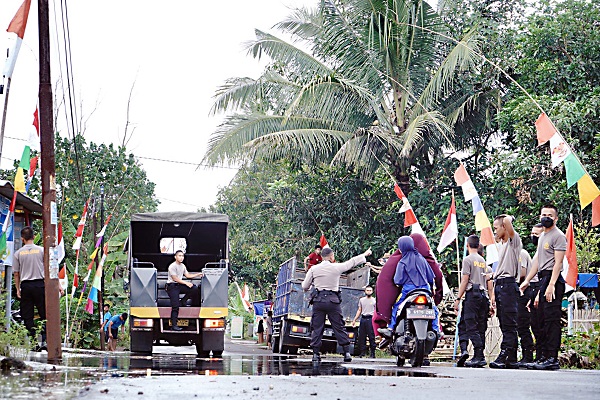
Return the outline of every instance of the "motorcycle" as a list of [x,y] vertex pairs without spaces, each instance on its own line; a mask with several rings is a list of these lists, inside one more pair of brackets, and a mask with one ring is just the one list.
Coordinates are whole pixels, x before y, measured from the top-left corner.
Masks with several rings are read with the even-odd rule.
[[396,316],[396,325],[393,329],[390,347],[392,354],[397,356],[397,366],[402,367],[408,358],[412,367],[419,367],[423,365],[424,358],[431,353],[436,346],[438,339],[438,334],[432,329],[432,321],[436,318],[435,313],[433,299],[430,292],[425,289],[416,289],[408,293],[407,297],[398,308]]

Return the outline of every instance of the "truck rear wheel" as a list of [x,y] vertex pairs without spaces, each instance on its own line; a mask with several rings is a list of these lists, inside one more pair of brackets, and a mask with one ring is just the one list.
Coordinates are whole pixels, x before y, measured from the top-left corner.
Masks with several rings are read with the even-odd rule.
[[138,332],[130,331],[130,346],[131,352],[141,354],[148,355],[152,354],[153,336],[153,332]]

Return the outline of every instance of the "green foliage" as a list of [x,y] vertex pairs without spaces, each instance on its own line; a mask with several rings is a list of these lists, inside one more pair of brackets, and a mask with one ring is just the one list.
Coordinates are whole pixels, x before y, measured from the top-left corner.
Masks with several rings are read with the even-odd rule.
[[12,323],[9,331],[7,333],[3,328],[0,332],[0,356],[9,357],[14,357],[24,359],[27,355],[29,351],[33,349],[32,343],[31,343],[25,326],[17,323]]
[[581,357],[586,357],[588,362],[587,367],[591,369],[600,369],[600,326],[596,323],[594,329],[589,332],[577,332],[573,335],[563,335],[562,340],[561,351],[566,352],[573,351]]

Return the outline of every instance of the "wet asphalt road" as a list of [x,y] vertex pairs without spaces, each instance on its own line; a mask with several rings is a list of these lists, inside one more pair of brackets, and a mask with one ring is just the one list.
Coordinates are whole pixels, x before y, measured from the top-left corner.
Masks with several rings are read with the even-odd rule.
[[374,397],[384,399],[414,398],[551,399],[578,399],[597,398],[600,391],[600,371],[563,370],[557,371],[545,371],[474,369],[455,368],[451,364],[435,363],[430,367],[416,368],[397,368],[393,359],[355,359],[350,363],[343,363],[340,356],[326,356],[318,369],[313,367],[310,355],[291,356],[275,355],[264,347],[249,341],[227,341],[223,359],[196,359],[194,347],[155,347],[153,357],[136,356],[128,353],[76,352],[65,350],[63,363],[55,367],[45,363],[44,354],[34,353],[30,371],[0,375],[0,398],[22,399],[59,399],[72,398],[95,399],[252,399],[361,399]]
[[100,382],[86,386],[77,396],[86,399],[128,398],[153,399],[290,399],[353,399],[378,397],[382,399],[415,398],[442,398],[446,399],[485,398],[503,399],[596,398],[600,392],[600,371],[563,370],[557,371],[545,371],[474,369],[460,369],[448,364],[434,363],[432,367],[414,368],[397,368],[393,359],[355,359],[350,363],[343,363],[341,357],[327,356],[318,368],[313,368],[310,356],[278,356],[252,342],[228,341],[223,359],[195,359],[192,348],[154,348],[162,354],[149,358],[129,358],[128,372],[114,377],[104,377]]

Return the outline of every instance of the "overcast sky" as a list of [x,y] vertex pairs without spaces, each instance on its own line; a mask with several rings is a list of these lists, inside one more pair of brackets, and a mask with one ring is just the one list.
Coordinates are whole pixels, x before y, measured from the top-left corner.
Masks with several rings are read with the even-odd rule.
[[[214,203],[218,189],[228,184],[236,172],[232,169],[207,169],[184,163],[198,163],[204,154],[209,137],[223,117],[209,117],[215,91],[228,77],[241,76],[257,77],[265,66],[244,53],[243,43],[254,38],[254,28],[273,32],[270,28],[290,13],[292,9],[303,5],[315,7],[319,0],[234,0],[219,2],[191,0],[164,1],[146,0],[67,1],[77,113],[86,120],[85,140],[101,143],[121,143],[127,119],[126,111],[129,93],[133,86],[129,119],[129,132],[135,129],[127,148],[138,156],[151,181],[157,184],[156,195],[161,202],[160,211],[182,210],[191,212]],[[37,25],[37,1],[33,0],[25,36],[12,79],[1,168],[10,168],[14,159],[20,158],[32,121],[37,100],[38,82]],[[1,69],[3,69],[7,37],[6,28],[23,0],[0,0]],[[66,80],[65,63],[55,53],[52,60],[53,90],[62,96],[59,81],[62,73]],[[50,0],[52,51],[56,50],[57,33],[53,9],[62,2]],[[60,109],[56,129],[67,135],[64,108]],[[177,161],[181,163],[154,161],[147,158]],[[4,95],[0,95],[0,100],[4,105]]]

